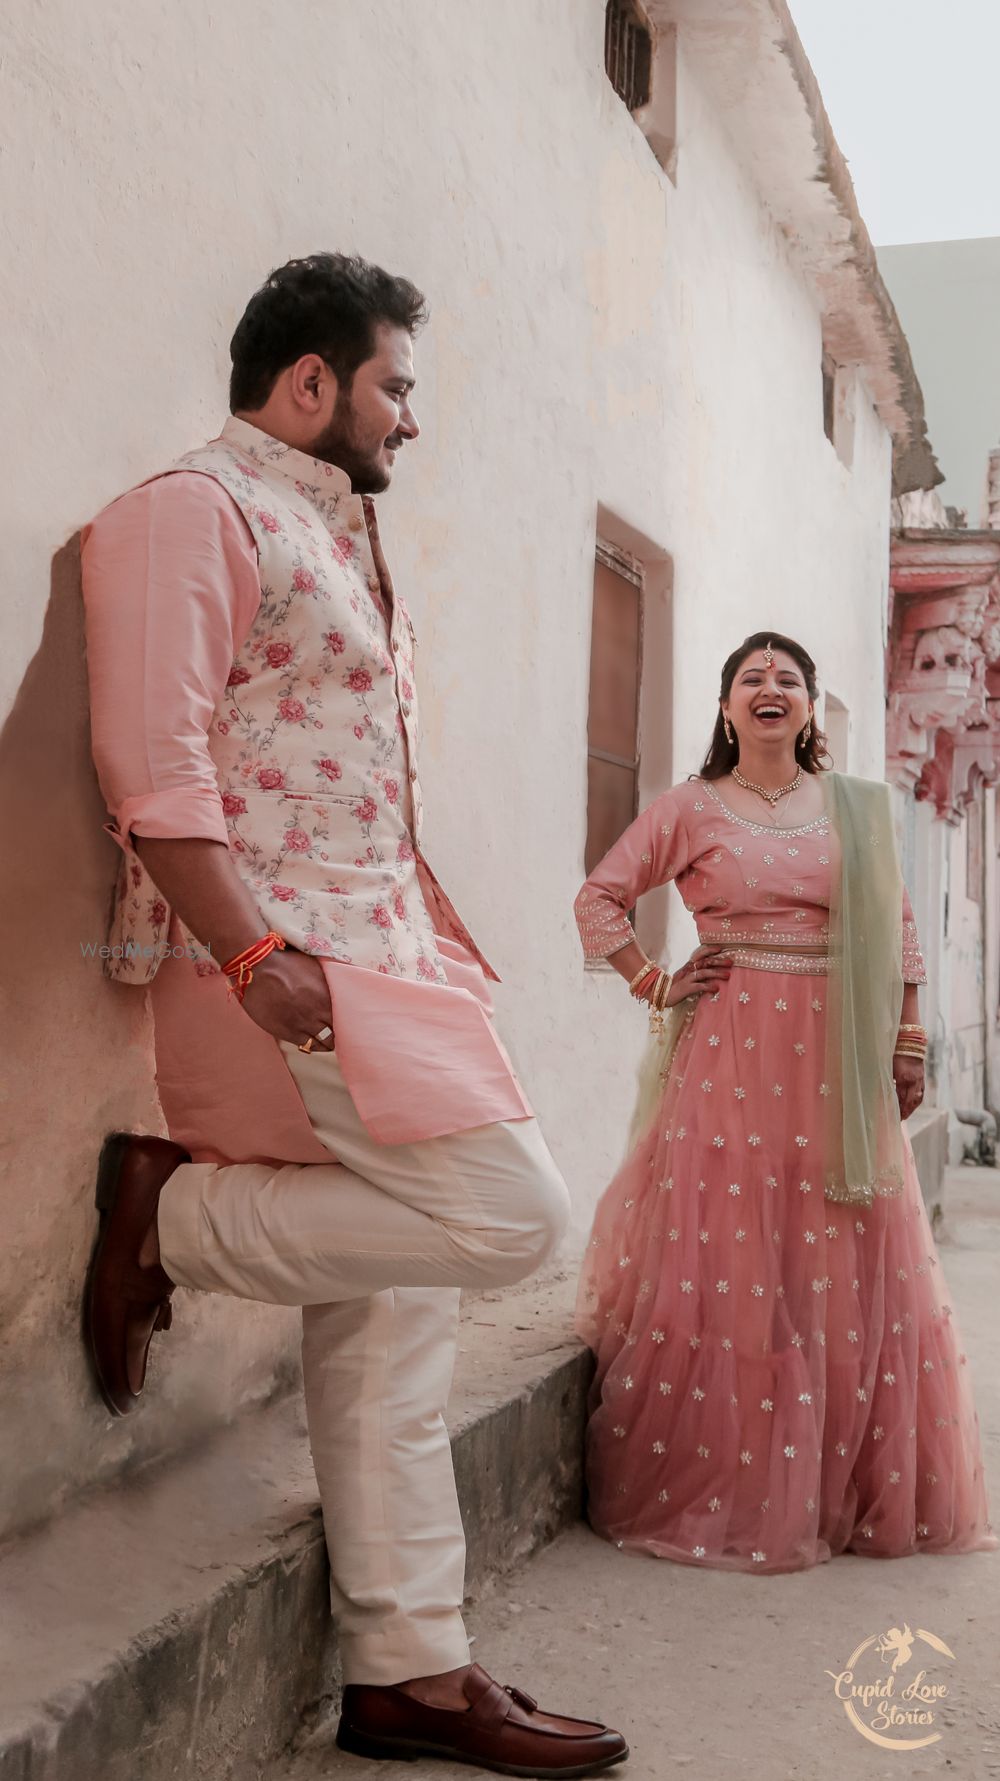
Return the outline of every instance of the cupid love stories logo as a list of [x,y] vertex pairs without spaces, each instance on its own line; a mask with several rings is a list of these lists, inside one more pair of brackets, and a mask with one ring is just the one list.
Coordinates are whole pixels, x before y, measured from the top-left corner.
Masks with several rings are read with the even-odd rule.
[[842,1672],[825,1671],[833,1680],[835,1697],[842,1703],[848,1720],[863,1737],[883,1749],[913,1752],[938,1742],[944,1734],[935,1728],[936,1715],[949,1691],[947,1683],[940,1678],[948,1672],[943,1660],[955,1661],[954,1654],[943,1640],[923,1629],[913,1632],[907,1624],[868,1637],[854,1650]]

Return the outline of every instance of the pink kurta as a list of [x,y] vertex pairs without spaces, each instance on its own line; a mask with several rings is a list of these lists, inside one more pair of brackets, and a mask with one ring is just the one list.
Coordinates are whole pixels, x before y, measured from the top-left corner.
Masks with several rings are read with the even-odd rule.
[[[262,908],[262,923],[316,954],[328,979],[338,1060],[360,1116],[379,1142],[406,1142],[531,1113],[494,1027],[483,961],[416,847],[415,691],[408,680],[413,635],[384,570],[371,505],[352,495],[343,475],[233,420],[218,444],[246,473],[261,537],[215,475],[187,468],[153,480],[110,505],[84,533],[83,561],[93,742],[101,783],[127,861],[115,919],[173,956],[120,961],[118,973],[152,985],[159,1092],[169,1130],[198,1160],[326,1162],[278,1045],[241,1010],[212,960],[198,954],[131,852],[131,836],[200,837],[228,844]],[[286,592],[269,581],[262,600],[261,553],[277,523],[270,506],[296,526]],[[371,773],[383,827],[370,814],[375,799],[341,784],[336,717],[358,741],[355,765]],[[281,786],[283,735],[295,743],[295,792]],[[367,546],[368,582],[353,570],[359,535]],[[394,721],[373,727],[374,692]],[[380,866],[388,833],[393,857]],[[267,825],[279,822],[277,848]]]
[[[834,840],[826,817],[792,829],[758,825],[729,810],[713,785],[693,780],[662,796],[636,821],[591,875],[577,902],[577,917],[589,956],[606,956],[634,937],[625,913],[646,889],[675,878],[703,939],[726,942],[735,968],[719,993],[693,1002],[655,1117],[599,1203],[581,1285],[578,1322],[598,1361],[586,1443],[591,1520],[607,1538],[683,1562],[759,1572],[803,1568],[847,1549],[880,1556],[993,1548],[970,1378],[905,1132],[903,1192],[859,1208],[824,1196],[825,1023],[828,959],[781,953],[780,946],[821,946],[827,938]],[[918,983],[925,975],[907,902],[903,976]]]

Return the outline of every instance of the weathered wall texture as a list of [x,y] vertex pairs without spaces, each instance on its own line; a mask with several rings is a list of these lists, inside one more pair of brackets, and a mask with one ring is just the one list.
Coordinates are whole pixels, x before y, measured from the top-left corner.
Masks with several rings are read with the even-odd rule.
[[184,1294],[141,1415],[110,1428],[95,1403],[78,1349],[77,1303],[93,1226],[91,1183],[102,1133],[155,1122],[148,1027],[138,992],[107,985],[79,942],[101,938],[114,861],[90,768],[73,534],[105,500],[216,430],[224,417],[228,338],[247,296],[274,263],[317,247],[353,248],[415,278],[434,312],[417,352],[422,443],[405,457],[381,510],[389,558],[414,610],[423,654],[428,853],[504,978],[499,1019],[574,1193],[580,1232],[621,1151],[644,1024],[616,978],[583,971],[570,907],[582,875],[590,599],[597,504],[673,559],[673,669],[662,602],[643,703],[647,733],[660,732],[643,792],[661,790],[670,742],[675,778],[694,769],[709,731],[721,657],[750,629],[771,624],[802,636],[850,717],[850,770],[880,774],[890,441],[859,383],[853,469],[846,469],[822,433],[819,310],[680,41],[677,187],[667,180],[604,76],[602,0],[469,6],[464,0],[245,0],[98,0],[21,0],[0,81],[12,151],[1,162],[10,287],[3,382],[6,418],[3,698],[11,714],[0,742],[8,1158],[4,1186],[0,1418],[17,1463],[4,1465],[0,1517],[7,1525],[47,1511],[65,1490],[193,1436],[201,1425],[264,1392],[294,1357],[294,1317]]

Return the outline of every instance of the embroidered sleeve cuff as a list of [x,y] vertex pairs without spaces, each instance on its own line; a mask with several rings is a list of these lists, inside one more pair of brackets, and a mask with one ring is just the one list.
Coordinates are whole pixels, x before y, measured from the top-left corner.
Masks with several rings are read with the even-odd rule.
[[217,791],[193,788],[174,788],[125,799],[117,814],[117,838],[126,846],[131,834],[143,837],[175,839],[200,838],[228,844],[228,835],[221,798]]
[[902,964],[904,983],[918,987],[927,983],[927,976],[925,963],[920,945],[915,921],[904,921],[903,928]]
[[608,895],[585,886],[575,901],[574,911],[586,960],[593,960],[607,958],[636,940],[636,935],[621,906]]

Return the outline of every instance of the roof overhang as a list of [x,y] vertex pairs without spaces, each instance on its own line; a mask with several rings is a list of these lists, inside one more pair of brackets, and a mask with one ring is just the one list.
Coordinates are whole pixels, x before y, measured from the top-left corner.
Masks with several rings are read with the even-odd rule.
[[859,365],[893,444],[893,494],[932,488],[943,480],[927,437],[923,398],[904,332],[877,266],[875,251],[860,213],[846,161],[836,141],[817,84],[785,0],[641,0],[655,33],[677,26],[682,55],[689,59],[699,81],[715,98],[748,174],[818,296],[825,346],[836,363]]

